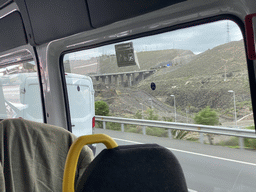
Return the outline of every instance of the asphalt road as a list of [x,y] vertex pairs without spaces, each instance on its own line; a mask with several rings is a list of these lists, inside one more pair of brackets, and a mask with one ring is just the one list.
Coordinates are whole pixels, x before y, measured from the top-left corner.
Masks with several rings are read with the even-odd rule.
[[[171,150],[177,157],[183,169],[189,190],[189,191],[194,192],[256,192],[256,151],[233,149],[225,147],[217,146],[203,145],[199,143],[177,140],[171,140],[167,138],[162,138],[131,133],[124,133],[116,131],[97,129],[96,128],[95,133],[104,133],[114,138],[118,145],[125,145],[145,143],[157,143]],[[97,155],[105,146],[102,144],[97,144]]]

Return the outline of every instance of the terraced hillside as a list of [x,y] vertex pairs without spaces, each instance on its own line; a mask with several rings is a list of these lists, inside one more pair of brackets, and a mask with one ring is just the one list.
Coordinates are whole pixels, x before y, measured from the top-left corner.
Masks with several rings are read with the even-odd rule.
[[[185,65],[180,65],[176,67],[172,67],[160,69],[152,76],[138,84],[138,88],[145,91],[154,96],[159,98],[164,97],[167,95],[175,95],[177,107],[181,109],[190,108],[190,112],[196,112],[205,107],[209,106],[216,109],[223,110],[231,108],[233,106],[232,101],[232,94],[227,92],[230,90],[235,90],[237,103],[238,104],[251,108],[249,103],[250,97],[246,64],[244,49],[242,40],[237,42],[231,42],[227,44],[221,45],[198,55],[193,58],[194,59]],[[152,91],[148,85],[152,82],[156,82],[157,91]],[[166,104],[173,105],[173,98],[167,96]]]
[[[174,115],[174,99],[169,95],[175,95],[177,111],[177,114],[184,123],[187,119],[186,109],[192,121],[194,114],[207,106],[215,109],[224,121],[233,121],[233,95],[227,90],[234,90],[236,97],[237,114],[239,119],[251,113],[251,109],[250,96],[247,71],[243,41],[237,41],[221,45],[197,55],[188,50],[173,49],[167,50],[136,52],[138,65],[126,67],[117,67],[116,58],[114,55],[104,55],[85,60],[70,61],[76,73],[87,75],[96,73],[101,74],[146,70],[154,68],[157,72],[131,87],[124,87],[113,84],[105,84],[101,81],[94,81],[96,96],[95,100],[105,100],[110,106],[111,114],[119,116],[132,116],[137,111],[142,109],[141,102],[145,109],[151,106],[150,99],[152,99],[152,104],[156,112],[162,117]],[[150,85],[153,81],[156,85],[156,91],[151,90]]]

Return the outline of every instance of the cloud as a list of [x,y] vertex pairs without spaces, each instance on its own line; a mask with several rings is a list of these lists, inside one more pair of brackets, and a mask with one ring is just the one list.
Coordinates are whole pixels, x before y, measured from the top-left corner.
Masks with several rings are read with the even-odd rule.
[[[211,49],[217,46],[222,44],[227,43],[228,35],[229,34],[229,37],[232,41],[237,41],[242,39],[242,35],[240,30],[238,26],[232,21],[223,20],[225,21],[221,21],[190,27],[191,28],[181,29],[176,31],[165,33],[152,37],[148,37],[148,41],[152,43],[151,44],[153,47],[154,41],[158,41],[157,44],[160,44],[161,41],[163,45],[172,45],[168,48],[183,49],[190,50],[194,52],[203,52],[206,50]],[[228,22],[229,27],[227,26]],[[229,33],[228,32],[228,28],[229,28]]]
[[181,49],[190,50],[196,53],[200,53],[213,48],[222,44],[227,43],[228,35],[227,28],[227,22],[229,26],[229,38],[233,41],[237,41],[242,39],[242,35],[240,30],[238,26],[232,21],[222,20],[224,21],[219,21],[191,27],[174,31],[164,33],[134,40],[133,39],[134,45],[138,50],[136,51],[147,50],[153,50],[158,49],[156,50],[167,49]]
[[[196,54],[202,53],[207,50],[223,44],[227,43],[228,37],[232,41],[237,41],[243,38],[239,27],[235,22],[226,20],[214,22],[191,27],[155,35],[147,37],[140,38],[132,40],[126,42],[132,41],[135,51],[163,50],[164,49],[179,49],[190,50]],[[72,59],[80,57],[84,59],[101,55],[102,54],[115,54],[115,49],[114,44],[105,46],[89,50],[87,50],[69,54],[69,58]]]

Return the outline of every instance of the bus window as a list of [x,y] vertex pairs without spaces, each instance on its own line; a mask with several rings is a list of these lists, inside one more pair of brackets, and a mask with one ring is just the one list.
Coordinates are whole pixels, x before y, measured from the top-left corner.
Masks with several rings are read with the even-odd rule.
[[[245,128],[254,125],[251,102],[246,62],[243,39],[241,32],[237,24],[230,20],[224,20],[215,22],[155,35],[109,45],[87,50],[66,54],[63,61],[66,72],[70,72],[91,77],[95,91],[95,101],[103,101],[108,104],[110,111],[109,115],[116,116],[134,118],[153,119],[185,123],[196,123],[195,116],[201,111],[208,108],[217,113],[216,120],[213,124],[229,127]],[[128,45],[133,52],[134,62],[120,65],[120,47]],[[158,135],[166,136],[166,130],[154,131],[148,128],[148,132]],[[129,60],[129,49],[125,56],[125,50],[122,60]],[[212,138],[214,143],[219,141],[217,136]],[[234,111],[234,95],[235,97],[236,113]]]
[[[117,141],[123,144],[142,143],[157,143],[173,149],[175,154],[180,161],[188,184],[188,188],[197,191],[228,191],[232,190],[255,191],[255,186],[244,184],[243,180],[250,178],[250,171],[255,168],[248,168],[248,172],[242,172],[247,176],[242,176],[241,172],[244,168],[242,163],[235,164],[231,159],[235,159],[241,162],[249,160],[252,151],[243,152],[234,148],[240,148],[240,138],[227,135],[209,134],[189,131],[170,129],[172,139],[167,140],[170,135],[168,129],[151,126],[146,127],[135,123],[121,125],[117,122],[120,118],[133,119],[139,119],[171,122],[184,125],[195,124],[208,125],[230,129],[254,129],[254,124],[244,43],[242,34],[237,24],[229,19],[214,22],[140,38],[132,39],[117,43],[66,54],[63,61],[65,71],[73,74],[89,76],[93,80],[96,119],[100,115],[111,116],[106,123],[97,122],[95,132],[113,134]],[[244,138],[244,148],[255,149],[255,140]],[[207,157],[193,155],[175,151],[175,149],[183,151],[190,151],[208,155]],[[124,130],[124,135],[103,130],[103,127],[110,130]],[[147,140],[144,136],[135,136],[129,132],[140,134],[151,135]],[[96,107],[96,102],[101,102],[103,108]],[[114,117],[118,117],[115,122],[110,122]],[[221,157],[226,157],[225,163]],[[165,138],[160,141],[159,137]],[[73,93],[77,91],[74,87]],[[223,174],[225,171],[228,175]],[[230,169],[226,168],[234,166]]]
[[36,65],[33,61],[29,62],[26,62],[19,64],[5,66],[0,68],[0,106],[1,104],[0,113],[0,119],[11,118],[16,118],[21,117],[25,119],[39,122],[43,122],[42,108],[39,84]]

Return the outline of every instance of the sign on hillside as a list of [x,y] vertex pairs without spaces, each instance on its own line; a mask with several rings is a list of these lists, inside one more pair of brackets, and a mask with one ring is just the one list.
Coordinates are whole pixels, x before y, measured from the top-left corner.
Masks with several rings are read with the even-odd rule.
[[118,67],[123,67],[127,66],[136,65],[135,56],[133,47],[133,43],[131,42],[127,43],[126,43],[115,45],[115,49],[116,53],[117,63]]

